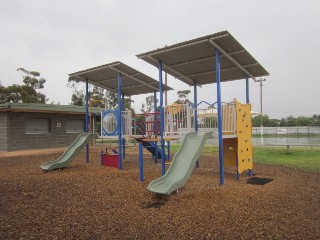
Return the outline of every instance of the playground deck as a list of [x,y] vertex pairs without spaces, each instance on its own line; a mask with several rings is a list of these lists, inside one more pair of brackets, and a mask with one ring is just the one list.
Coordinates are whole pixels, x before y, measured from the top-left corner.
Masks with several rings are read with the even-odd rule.
[[293,169],[275,166],[255,165],[256,179],[274,179],[265,185],[255,185],[247,184],[248,176],[242,175],[239,183],[234,178],[234,170],[227,171],[225,186],[219,187],[218,161],[216,155],[214,161],[202,154],[201,168],[194,171],[186,186],[177,193],[170,196],[157,196],[145,190],[149,182],[159,176],[161,166],[153,163],[147,151],[145,157],[145,183],[140,183],[138,179],[138,155],[136,149],[127,149],[127,159],[123,161],[123,171],[99,166],[99,153],[103,147],[92,150],[93,159],[88,165],[84,163],[84,150],[66,169],[43,173],[39,167],[43,162],[53,160],[60,156],[63,150],[56,149],[48,152],[40,151],[24,155],[20,153],[7,155],[1,154],[0,161],[0,219],[1,223],[0,230],[0,239],[169,239],[320,239],[319,221],[320,217],[320,174],[300,171]]

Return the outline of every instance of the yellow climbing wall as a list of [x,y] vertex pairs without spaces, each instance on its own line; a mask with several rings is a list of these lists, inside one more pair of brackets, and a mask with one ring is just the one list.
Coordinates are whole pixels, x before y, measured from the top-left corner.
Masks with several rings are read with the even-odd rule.
[[[253,166],[252,155],[252,131],[251,108],[251,104],[242,104],[237,101],[235,103],[235,116],[236,114],[235,128],[233,128],[236,132],[235,136],[230,136],[230,132],[224,132],[225,136],[229,135],[229,138],[223,138],[224,154],[224,160],[225,166],[237,166],[237,158],[238,160],[238,172],[241,173],[245,170],[252,170]],[[228,117],[228,114],[225,114],[225,117]]]
[[252,131],[251,108],[251,104],[242,104],[237,101],[236,102],[236,121],[238,145],[237,149],[238,155],[238,172],[241,173],[245,170],[249,170],[248,169],[252,170],[253,168],[252,149]]

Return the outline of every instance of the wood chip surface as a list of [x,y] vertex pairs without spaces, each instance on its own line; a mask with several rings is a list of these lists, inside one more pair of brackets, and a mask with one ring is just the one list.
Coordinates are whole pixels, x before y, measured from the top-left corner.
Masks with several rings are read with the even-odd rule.
[[254,185],[246,183],[250,176],[243,174],[238,182],[235,178],[234,168],[225,169],[225,186],[219,186],[219,172],[217,154],[202,155],[199,169],[195,169],[185,187],[170,196],[155,195],[146,190],[147,185],[161,174],[161,165],[153,162],[151,155],[144,150],[145,183],[139,183],[137,147],[129,149],[121,171],[111,168],[100,166],[100,148],[94,148],[90,164],[85,163],[84,151],[66,168],[45,173],[39,168],[42,163],[56,159],[61,155],[63,149],[47,150],[0,154],[0,239],[320,239],[320,174],[282,167],[255,164],[254,170],[256,178],[274,179],[265,185]]

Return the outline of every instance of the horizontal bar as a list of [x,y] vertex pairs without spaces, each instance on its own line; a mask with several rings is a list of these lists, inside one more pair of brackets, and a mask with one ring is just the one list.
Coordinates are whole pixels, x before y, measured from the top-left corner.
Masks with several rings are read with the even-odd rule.
[[[185,76],[192,77],[202,75],[212,73],[216,73],[216,70],[212,70],[214,71],[209,71],[203,72],[192,74],[187,75]],[[238,67],[230,67],[228,68],[224,68],[219,71],[223,72],[233,70],[238,69]],[[258,65],[258,63],[252,63],[254,64],[249,64],[242,66],[245,67],[249,67]]]
[[[193,85],[194,81],[189,78],[185,76],[179,72],[175,70],[163,63],[162,64],[164,69],[166,69],[178,75],[178,78],[182,78],[186,80],[191,84]],[[148,55],[147,57],[151,60],[155,62],[156,63],[158,63],[158,60],[153,57]]]
[[145,85],[145,86],[149,86],[151,88],[155,90],[158,90],[158,88],[147,83],[146,83],[139,79],[127,73],[112,66],[113,67],[109,67],[115,71],[117,71],[117,72],[122,74],[132,79]]
[[210,38],[209,42],[224,55],[233,63],[245,73],[253,79],[255,80],[255,77],[248,71],[239,63],[233,58],[216,43],[211,39]]
[[[177,67],[182,65],[196,63],[209,60],[214,60],[215,58],[215,56],[209,56],[211,57],[199,58],[194,60],[188,61],[186,61],[170,65],[170,67]],[[230,56],[245,52],[245,50],[243,49],[240,50],[228,53]]]

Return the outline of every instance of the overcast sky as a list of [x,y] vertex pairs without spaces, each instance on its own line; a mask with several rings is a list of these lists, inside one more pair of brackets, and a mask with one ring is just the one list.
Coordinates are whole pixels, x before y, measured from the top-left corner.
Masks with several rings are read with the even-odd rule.
[[[71,101],[72,90],[67,87],[68,74],[77,71],[119,60],[158,80],[158,70],[144,61],[137,59],[134,55],[169,45],[225,30],[229,31],[260,63],[270,74],[263,86],[263,100],[264,112],[273,117],[285,117],[291,114],[309,116],[320,113],[320,78],[319,74],[320,62],[320,0],[295,1],[235,0],[231,1],[203,0],[164,0],[160,1],[142,0],[93,0],[89,1],[43,0],[0,0],[0,80],[4,86],[22,83],[21,74],[15,70],[21,67],[26,69],[39,71],[47,81],[43,91],[51,101],[67,104]],[[245,80],[222,83],[222,101],[231,101],[234,97],[245,102]],[[212,102],[216,102],[216,84],[211,84],[198,89],[198,99]],[[177,99],[176,91],[193,88],[169,76],[168,85],[174,88],[168,95],[169,104]],[[250,79],[250,100],[253,106],[253,110],[260,111],[260,87]],[[139,110],[146,95],[133,97],[135,109]],[[188,98],[193,102],[193,92]]]

